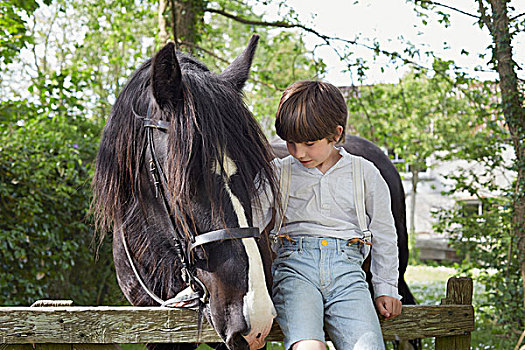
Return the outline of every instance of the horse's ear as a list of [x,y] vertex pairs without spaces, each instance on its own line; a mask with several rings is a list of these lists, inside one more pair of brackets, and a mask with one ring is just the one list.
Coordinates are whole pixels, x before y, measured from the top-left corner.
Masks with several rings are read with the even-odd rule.
[[151,84],[152,92],[155,99],[161,108],[169,104],[173,105],[182,98],[182,89],[181,70],[175,52],[175,45],[172,43],[168,43],[155,55],[152,61]]
[[248,78],[249,73],[252,62],[259,39],[259,35],[254,34],[251,38],[249,43],[247,47],[240,56],[237,57],[220,75],[223,79],[228,81],[240,90],[242,89],[244,85]]

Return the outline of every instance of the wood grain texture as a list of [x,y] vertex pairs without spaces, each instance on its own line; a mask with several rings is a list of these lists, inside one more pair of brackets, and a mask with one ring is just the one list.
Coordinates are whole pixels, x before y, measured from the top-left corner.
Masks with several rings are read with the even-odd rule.
[[[197,322],[197,313],[191,310],[172,309],[156,307],[41,307],[37,308],[23,307],[0,307],[0,344],[54,343],[59,344],[101,344],[124,343],[165,342],[214,342],[221,341],[215,331],[205,322],[199,339],[198,337]],[[468,333],[474,330],[474,312],[471,305],[442,305],[440,306],[404,306],[402,314],[393,320],[381,321],[384,336],[386,340],[449,336]],[[282,333],[276,323],[266,340],[282,341]]]
[[[472,302],[473,288],[473,282],[471,278],[463,277],[452,277],[447,282],[447,287],[446,298],[442,299],[442,305],[467,305],[471,306]],[[471,334],[469,330],[463,334],[460,334],[437,338],[435,344],[435,350],[466,350],[470,349],[471,341]]]

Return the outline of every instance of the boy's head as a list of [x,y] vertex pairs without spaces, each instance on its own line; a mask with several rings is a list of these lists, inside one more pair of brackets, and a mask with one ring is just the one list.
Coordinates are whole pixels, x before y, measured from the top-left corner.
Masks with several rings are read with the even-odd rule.
[[[276,116],[275,126],[278,136],[287,141],[297,143],[320,140],[326,138],[330,141],[344,142],[344,134],[347,117],[347,107],[344,99],[338,88],[328,83],[317,81],[299,81],[289,86],[282,95]],[[343,129],[342,136],[338,138],[337,127],[339,124]]]

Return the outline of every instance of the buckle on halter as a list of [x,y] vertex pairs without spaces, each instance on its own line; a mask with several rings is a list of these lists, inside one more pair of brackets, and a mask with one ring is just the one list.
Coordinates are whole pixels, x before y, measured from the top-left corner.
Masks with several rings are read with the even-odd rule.
[[[186,267],[182,267],[181,270],[182,279],[188,287],[185,290],[189,289],[195,293],[196,299],[200,300],[203,303],[207,303],[209,298],[209,293],[206,287],[202,281],[197,277],[191,273]],[[202,292],[195,292],[199,290]]]
[[199,305],[200,297],[199,293],[195,292],[191,286],[189,286],[183,290],[178,293],[175,297],[168,300],[164,302],[161,306],[165,307],[186,308],[197,308]]
[[157,169],[155,165],[155,163],[153,159],[150,159],[149,161],[150,169],[149,169],[152,176],[155,189],[155,198],[158,198],[159,188],[159,183],[160,183],[157,176]]

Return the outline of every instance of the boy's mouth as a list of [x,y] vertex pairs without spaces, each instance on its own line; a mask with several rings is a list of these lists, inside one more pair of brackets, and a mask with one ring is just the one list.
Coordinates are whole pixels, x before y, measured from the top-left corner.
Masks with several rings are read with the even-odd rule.
[[310,163],[312,161],[310,160],[306,161],[300,161],[303,165],[306,164]]

